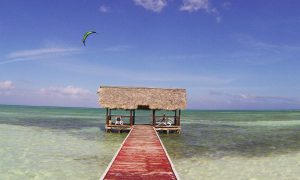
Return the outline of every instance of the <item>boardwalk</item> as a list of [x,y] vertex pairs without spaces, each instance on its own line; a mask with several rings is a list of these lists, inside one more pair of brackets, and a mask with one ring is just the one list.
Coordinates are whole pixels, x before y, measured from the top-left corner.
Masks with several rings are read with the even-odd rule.
[[100,179],[178,179],[178,177],[170,159],[169,158],[156,132],[151,125],[135,125],[124,141],[121,147],[113,159],[106,171]]

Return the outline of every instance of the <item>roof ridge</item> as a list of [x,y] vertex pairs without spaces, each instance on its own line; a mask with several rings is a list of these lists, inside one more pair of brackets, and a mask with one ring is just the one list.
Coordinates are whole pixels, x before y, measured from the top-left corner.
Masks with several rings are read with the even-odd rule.
[[173,90],[185,90],[187,89],[181,88],[167,88],[151,87],[146,87],[130,86],[100,86],[100,88],[117,88],[132,89],[158,89]]

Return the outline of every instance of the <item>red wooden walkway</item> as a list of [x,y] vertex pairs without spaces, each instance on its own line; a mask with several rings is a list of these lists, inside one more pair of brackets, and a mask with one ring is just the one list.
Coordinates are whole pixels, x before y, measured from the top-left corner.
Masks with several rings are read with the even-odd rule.
[[128,135],[105,172],[101,178],[102,179],[178,179],[178,176],[168,155],[156,132],[152,126],[148,125],[135,125],[135,126]]

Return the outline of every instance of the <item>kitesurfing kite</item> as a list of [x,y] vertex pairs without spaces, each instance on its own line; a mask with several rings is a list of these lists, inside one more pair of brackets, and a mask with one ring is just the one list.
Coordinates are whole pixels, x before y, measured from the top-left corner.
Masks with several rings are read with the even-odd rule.
[[85,42],[88,36],[94,33],[97,33],[94,31],[89,31],[85,33],[83,37],[82,41],[84,45],[84,47],[85,45],[86,47]]

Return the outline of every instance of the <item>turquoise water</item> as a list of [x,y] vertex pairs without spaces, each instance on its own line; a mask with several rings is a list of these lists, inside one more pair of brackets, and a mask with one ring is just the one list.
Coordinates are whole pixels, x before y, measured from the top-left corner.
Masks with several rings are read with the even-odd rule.
[[[182,179],[300,179],[300,111],[202,111],[188,110],[182,112],[182,134],[160,134],[166,148],[179,174]],[[100,109],[40,107],[20,106],[0,106],[0,179],[99,179],[116,151],[127,134],[105,133],[104,126],[104,119],[105,111]],[[137,123],[146,123],[151,121],[151,112],[139,111],[137,116],[150,116],[136,119]]]

